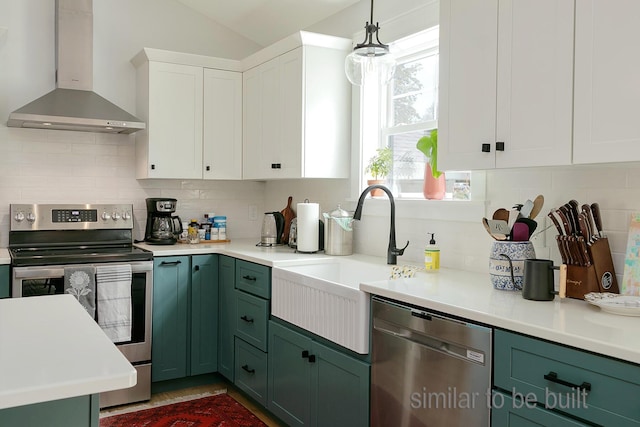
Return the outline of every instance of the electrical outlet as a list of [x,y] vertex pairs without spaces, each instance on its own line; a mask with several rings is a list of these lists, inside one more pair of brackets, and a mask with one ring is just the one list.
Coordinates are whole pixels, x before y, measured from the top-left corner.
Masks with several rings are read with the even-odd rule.
[[252,204],[248,206],[248,216],[250,221],[257,221],[258,219],[258,209],[257,205],[254,205]]

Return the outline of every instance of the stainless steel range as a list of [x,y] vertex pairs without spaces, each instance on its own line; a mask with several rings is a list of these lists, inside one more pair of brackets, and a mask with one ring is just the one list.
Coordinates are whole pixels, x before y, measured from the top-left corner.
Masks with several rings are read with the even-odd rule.
[[9,251],[11,255],[12,281],[11,289],[12,297],[26,297],[65,293],[74,294],[137,371],[137,385],[130,388],[100,394],[100,408],[150,399],[151,391],[151,324],[153,273],[153,253],[133,246],[133,207],[126,204],[11,204],[10,211]]

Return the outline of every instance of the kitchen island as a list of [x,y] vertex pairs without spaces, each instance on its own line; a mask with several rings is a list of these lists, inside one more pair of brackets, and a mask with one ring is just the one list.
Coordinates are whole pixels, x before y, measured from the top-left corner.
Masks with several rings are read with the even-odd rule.
[[99,414],[98,393],[131,387],[136,384],[136,371],[71,294],[0,300],[0,425],[34,425],[63,426],[74,425],[97,426]]

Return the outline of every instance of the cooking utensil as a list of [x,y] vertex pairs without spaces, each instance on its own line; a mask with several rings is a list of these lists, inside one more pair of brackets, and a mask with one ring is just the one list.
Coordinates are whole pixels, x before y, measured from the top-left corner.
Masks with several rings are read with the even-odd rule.
[[541,211],[544,204],[544,196],[542,195],[538,195],[533,201],[533,207],[528,217],[531,219],[535,219],[535,218],[539,213]]
[[289,236],[291,224],[291,221],[296,217],[296,213],[294,211],[291,206],[292,202],[292,196],[289,196],[288,199],[287,206],[280,212],[283,216],[284,222],[282,234],[280,241],[281,243],[286,244],[289,242]]
[[497,220],[503,220],[507,222],[508,222],[509,218],[509,212],[508,210],[503,208],[498,208],[494,213],[492,219]]
[[488,224],[490,229],[492,233],[499,234],[504,234],[506,235],[510,233],[510,229],[507,222],[503,220],[488,220]]
[[526,218],[519,218],[517,219],[515,224],[513,225],[520,223],[526,225],[527,229],[527,240],[529,240],[531,236],[534,232],[537,227],[537,222],[529,218],[524,217]]
[[482,221],[484,227],[487,231],[490,236],[496,240],[500,241],[507,240],[507,236],[506,234],[498,233],[494,233],[491,229],[491,228],[489,224],[489,220],[483,216]]
[[519,242],[528,241],[529,239],[529,229],[528,225],[522,222],[517,222],[525,218],[521,218],[515,222],[511,230],[511,240]]
[[528,199],[522,206],[520,209],[520,213],[521,217],[528,218],[529,218],[534,205],[533,201],[532,201]]

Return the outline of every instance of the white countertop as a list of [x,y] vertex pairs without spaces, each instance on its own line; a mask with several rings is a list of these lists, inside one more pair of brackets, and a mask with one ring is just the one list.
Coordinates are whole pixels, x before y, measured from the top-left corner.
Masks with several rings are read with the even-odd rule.
[[640,317],[623,316],[606,313],[582,300],[568,298],[562,300],[557,297],[552,301],[533,301],[524,299],[519,291],[494,290],[490,283],[489,275],[441,268],[440,272],[419,274],[414,279],[399,279],[365,283],[360,284],[360,290],[433,310],[567,345],[635,363],[640,363],[640,341],[637,336],[640,329]]
[[131,387],[136,384],[137,376],[134,368],[102,331],[98,325],[75,300],[70,294],[26,298],[0,299],[0,409],[97,393]]
[[326,258],[332,258],[323,252],[313,253],[298,253],[293,249],[285,245],[273,247],[263,247],[255,246],[258,240],[254,239],[243,239],[241,240],[235,240],[229,243],[217,243],[183,244],[181,243],[173,245],[150,245],[146,243],[137,243],[136,246],[153,252],[154,256],[168,256],[191,255],[215,253],[227,255],[240,259],[272,267],[276,265],[288,265]]
[[11,262],[10,254],[9,253],[8,249],[4,248],[0,248],[0,265],[10,264]]

